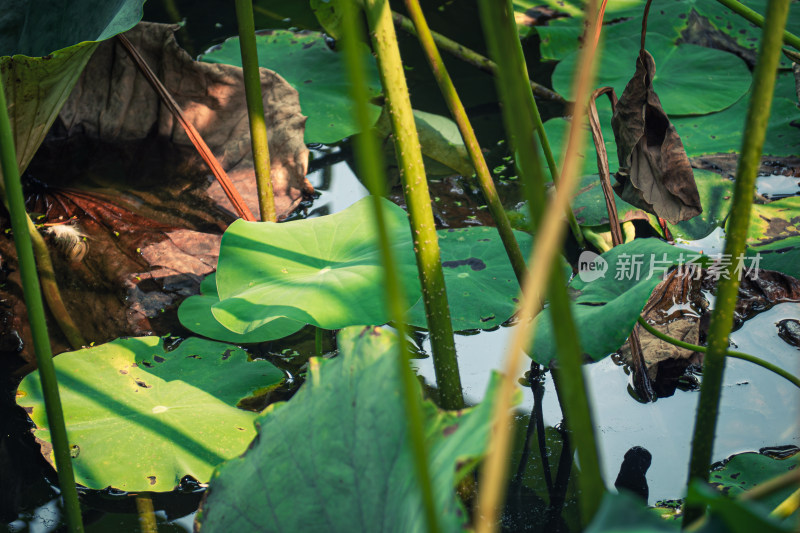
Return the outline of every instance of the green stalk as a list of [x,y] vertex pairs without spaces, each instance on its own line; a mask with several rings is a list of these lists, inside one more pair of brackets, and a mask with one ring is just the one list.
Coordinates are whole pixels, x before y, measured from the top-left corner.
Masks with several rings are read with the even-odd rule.
[[441,407],[452,410],[463,408],[464,404],[456,355],[452,327],[440,257],[437,234],[434,222],[429,191],[419,142],[388,0],[366,0],[365,8],[382,83],[386,97],[386,103],[392,124],[395,146],[405,198],[411,220],[412,234],[420,276],[433,354],[433,359]]
[[270,163],[267,134],[265,122],[256,44],[252,0],[235,0],[235,6],[237,19],[247,106],[250,128],[260,214],[262,221],[277,222],[274,203],[272,183],[270,177]]
[[[734,194],[725,247],[725,256],[734,258],[743,256],[750,219],[752,199],[770,112],[782,42],[781,38],[788,14],[789,0],[769,0],[766,22],[762,35],[762,41],[754,74],[752,94],[744,128],[743,142],[736,174]],[[709,341],[704,363],[703,378],[694,431],[689,472],[689,480],[699,479],[707,482],[711,461],[725,361],[739,285],[739,279],[735,272],[735,261],[731,261],[719,282],[708,335]],[[687,524],[702,513],[702,509],[688,508],[683,521]]]
[[406,7],[413,21],[418,37],[438,85],[452,115],[458,126],[476,172],[484,196],[501,238],[519,283],[521,284],[526,270],[526,265],[505,211],[499,197],[478,141],[462,103],[447,71],[424,16],[418,0],[405,0]]
[[23,194],[15,153],[13,136],[8,115],[4,88],[0,79],[0,164],[3,172],[6,195],[17,253],[22,284],[39,372],[59,482],[63,498],[67,524],[71,532],[83,532],[82,520],[72,466],[69,445],[46,323],[41,293],[28,224],[30,220],[25,210]]
[[[769,362],[755,356],[741,352],[730,350],[725,350],[725,357],[731,357],[747,361],[757,365],[778,375],[789,381],[800,389],[800,378],[781,368]],[[656,337],[675,346],[697,352],[703,353],[707,353],[707,347],[696,345],[673,338],[655,328],[640,316],[638,319],[638,324],[651,334]]]
[[[478,532],[495,531],[506,484],[508,453],[511,442],[511,402],[520,368],[521,353],[532,344],[532,319],[541,309],[541,296],[552,278],[551,271],[563,242],[565,230],[562,217],[568,208],[572,192],[577,182],[577,156],[584,140],[581,124],[586,111],[585,105],[576,105],[570,129],[561,181],[555,196],[539,219],[540,225],[529,264],[544,266],[527,270],[518,315],[520,320],[506,354],[504,373],[493,416],[494,433],[482,474],[478,504],[475,517]],[[482,0],[479,4],[490,51],[499,64],[498,91],[502,99],[506,126],[518,155],[517,159],[523,180],[539,182],[525,184],[531,207],[544,204],[542,179],[529,121],[533,114],[523,112],[529,103],[518,81],[520,55],[509,49],[517,45],[512,18],[513,9],[509,1]],[[574,437],[580,437],[576,444],[582,471],[580,479],[582,520],[590,521],[604,492],[590,411],[583,381],[581,364],[583,359],[574,342],[566,341],[564,347],[559,343],[561,367],[573,371],[563,371],[559,384],[563,390],[565,399],[563,407]],[[595,45],[590,41],[581,51],[572,91],[578,103],[588,101],[593,72],[592,67]],[[587,19],[590,23],[588,35],[593,35],[597,20],[597,2],[590,1],[586,9]],[[557,333],[563,340],[569,334],[569,328]],[[561,310],[563,301],[556,294],[555,301]],[[558,289],[567,290],[563,284]]]
[[[750,8],[736,0],[716,0],[720,3],[735,13],[739,15],[760,28],[764,29],[764,17]],[[788,45],[800,51],[800,37],[797,36],[784,29],[783,34],[783,42]]]
[[386,179],[381,149],[373,131],[368,107],[369,97],[365,73],[366,65],[358,48],[359,42],[357,36],[363,34],[363,28],[358,24],[357,11],[352,0],[341,3],[343,9],[342,18],[343,32],[346,37],[342,41],[344,55],[350,79],[350,91],[356,122],[363,133],[355,138],[355,153],[358,166],[372,196],[380,252],[385,274],[384,285],[391,318],[398,333],[398,363],[403,381],[404,392],[403,396],[409,439],[414,456],[414,462],[417,479],[422,491],[427,529],[430,533],[440,531],[428,463],[428,456],[425,444],[422,410],[417,400],[418,396],[416,379],[410,368],[410,355],[407,342],[408,328],[404,321],[405,300],[389,238],[381,198],[385,193]]
[[315,330],[315,352],[316,356],[321,357],[323,354],[323,332],[322,328],[316,327]]
[[[431,36],[439,48],[461,60],[495,76],[498,68],[496,63],[474,51],[462,45],[435,31],[431,31]],[[540,97],[562,103],[566,103],[566,99],[557,93],[531,80],[528,80],[534,94]],[[414,21],[396,12],[392,12],[392,16],[395,24],[404,31],[412,35],[418,36]]]

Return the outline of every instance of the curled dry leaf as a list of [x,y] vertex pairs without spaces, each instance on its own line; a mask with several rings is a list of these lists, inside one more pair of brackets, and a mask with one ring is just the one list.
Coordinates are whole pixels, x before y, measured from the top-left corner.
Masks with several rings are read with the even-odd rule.
[[[674,338],[695,345],[705,345],[711,312],[707,296],[715,291],[716,280],[711,270],[694,267],[673,270],[654,290],[641,316],[656,329]],[[779,271],[759,270],[750,276],[742,276],[734,318],[734,329],[738,329],[746,320],[780,302],[800,300],[800,281]],[[654,388],[659,396],[669,396],[674,392],[677,381],[689,365],[702,365],[704,354],[675,346],[652,335],[637,324],[635,328],[640,337],[648,377],[655,383]],[[630,350],[626,342],[620,351],[623,360],[630,361]]]
[[[186,117],[197,129],[227,172],[253,213],[258,213],[257,200],[242,72],[238,67],[194,61],[175,41],[174,32],[178,26],[149,23],[141,23],[125,34],[182,108]],[[180,145],[191,145],[188,137],[116,39],[101,44],[88,64],[60,115],[68,136],[76,132],[108,142],[138,140],[154,134]],[[303,141],[305,117],[301,114],[297,92],[277,74],[261,68],[261,82],[269,144],[271,176],[279,218],[285,218],[300,202],[304,193],[314,192],[306,177],[308,151]],[[219,185],[214,183],[208,193],[224,207],[229,205]]]
[[655,72],[655,63],[648,51],[642,50],[637,60],[635,74],[628,83],[616,107],[612,120],[612,125],[616,141],[620,168],[615,176],[618,183],[613,187],[618,195],[627,202],[665,219],[674,224],[694,217],[703,212],[692,169],[681,140],[662,107],[659,99],[651,86]]

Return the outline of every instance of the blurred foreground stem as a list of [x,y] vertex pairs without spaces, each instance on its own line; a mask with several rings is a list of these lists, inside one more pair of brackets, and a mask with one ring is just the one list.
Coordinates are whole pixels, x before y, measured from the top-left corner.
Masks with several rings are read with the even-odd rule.
[[[528,270],[524,283],[518,316],[520,320],[506,354],[503,379],[493,417],[494,433],[482,474],[479,499],[475,520],[478,533],[497,530],[505,490],[511,435],[511,402],[520,368],[520,360],[525,350],[532,345],[532,318],[542,309],[541,299],[550,280],[558,280],[558,275],[551,272],[563,243],[564,229],[562,214],[567,211],[577,178],[576,154],[581,151],[583,139],[581,126],[586,109],[583,103],[588,100],[593,72],[592,65],[595,47],[590,40],[580,53],[573,89],[576,104],[570,129],[562,176],[554,198],[544,211],[535,208],[544,204],[544,186],[533,137],[530,89],[519,82],[524,65],[513,20],[513,7],[510,1],[480,0],[481,16],[491,55],[499,64],[497,86],[503,105],[504,120],[514,149],[534,221],[540,220],[530,264],[537,266]],[[589,522],[597,509],[605,489],[601,476],[592,420],[582,373],[583,358],[574,333],[574,324],[563,326],[572,317],[555,315],[554,326],[564,328],[556,333],[559,343],[559,385],[564,400],[562,406],[576,446],[582,471],[579,478],[581,519],[584,524]],[[552,285],[551,300],[561,313],[567,313],[566,286],[561,282]],[[596,2],[590,1],[586,8],[586,19],[589,23],[588,36],[595,30],[597,9]]]

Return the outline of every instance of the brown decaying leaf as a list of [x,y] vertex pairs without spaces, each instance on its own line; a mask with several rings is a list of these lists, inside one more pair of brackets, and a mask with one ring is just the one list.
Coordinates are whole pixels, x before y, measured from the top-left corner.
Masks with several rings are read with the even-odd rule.
[[[705,295],[713,292],[717,281],[705,268],[698,273],[694,268],[675,269],[655,289],[642,313],[643,318],[657,329],[674,338],[696,345],[705,345],[711,310]],[[735,313],[734,329],[738,329],[744,321],[778,303],[800,299],[800,281],[794,278],[776,271],[759,270],[756,278],[744,277],[741,282]],[[655,388],[660,396],[669,396],[674,391],[675,381],[689,365],[701,365],[704,354],[675,346],[653,336],[638,325],[634,326],[640,337],[648,377],[655,382]],[[620,350],[623,360],[630,361],[630,350],[627,344]]]
[[613,187],[618,195],[627,202],[674,223],[690,219],[700,214],[702,209],[691,166],[684,148],[675,128],[670,122],[652,86],[652,81],[655,74],[655,62],[650,54],[643,50],[637,59],[635,74],[628,83],[619,101],[612,118],[612,124],[617,146],[620,170],[615,176],[618,183]]
[[[258,213],[256,190],[241,68],[195,61],[175,42],[174,33],[178,26],[149,23],[141,23],[124,35],[131,41],[183,110],[186,117],[197,129],[219,160],[253,212]],[[190,145],[188,137],[116,39],[102,43],[88,64],[60,115],[68,134],[77,132],[109,142],[141,139],[153,134],[170,139],[175,144]],[[297,92],[277,74],[261,68],[261,79],[276,207],[280,220],[297,207],[304,194],[314,191],[306,177],[308,151],[303,141],[305,117],[301,115]],[[209,188],[209,194],[226,207],[230,204],[217,183]]]

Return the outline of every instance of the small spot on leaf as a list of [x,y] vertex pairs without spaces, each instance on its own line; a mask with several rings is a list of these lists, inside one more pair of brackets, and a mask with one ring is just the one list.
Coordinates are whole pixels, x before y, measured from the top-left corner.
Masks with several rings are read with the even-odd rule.
[[149,481],[149,483],[151,486],[156,484],[156,476],[147,476],[147,478]]

